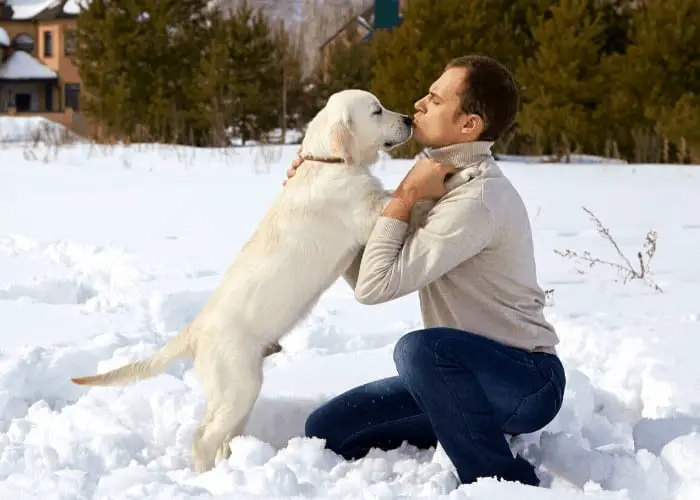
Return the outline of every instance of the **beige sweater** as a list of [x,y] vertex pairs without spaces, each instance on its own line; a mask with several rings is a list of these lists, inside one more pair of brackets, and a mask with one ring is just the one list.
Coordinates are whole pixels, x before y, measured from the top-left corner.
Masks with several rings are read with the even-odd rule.
[[378,304],[418,291],[424,327],[452,327],[488,337],[504,344],[528,350],[555,353],[558,337],[553,327],[545,318],[543,312],[545,296],[537,281],[531,227],[525,205],[513,185],[503,174],[490,152],[491,142],[473,142],[428,151],[428,155],[439,161],[456,165],[459,171],[446,183],[448,193],[437,202],[424,202],[413,209],[410,224],[386,217],[380,217],[367,244],[347,270],[344,277],[354,290],[357,300],[364,304]]

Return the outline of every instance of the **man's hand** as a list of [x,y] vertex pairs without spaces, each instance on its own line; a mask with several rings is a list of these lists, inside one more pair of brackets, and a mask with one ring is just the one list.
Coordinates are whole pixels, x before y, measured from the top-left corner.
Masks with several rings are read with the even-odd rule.
[[423,200],[436,200],[442,197],[447,192],[444,184],[446,176],[457,169],[454,165],[440,163],[432,159],[420,159],[414,165],[397,188],[391,201],[384,210],[383,215],[391,218],[408,222],[412,209],[417,202]]
[[287,173],[287,179],[283,181],[283,186],[285,186],[288,180],[292,178],[295,174],[298,167],[305,161],[300,156],[302,148],[300,146],[297,152],[297,157],[292,163],[291,167],[287,170],[286,175]]
[[417,161],[397,188],[396,192],[396,196],[413,205],[419,201],[424,200],[436,200],[442,197],[447,192],[444,184],[446,175],[455,172],[456,168],[453,164],[444,164],[432,159],[424,158]]

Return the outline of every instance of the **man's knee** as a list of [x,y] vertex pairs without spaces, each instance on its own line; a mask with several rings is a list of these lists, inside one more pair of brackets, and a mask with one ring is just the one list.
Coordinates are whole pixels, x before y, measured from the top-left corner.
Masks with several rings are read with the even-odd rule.
[[328,440],[332,427],[326,405],[324,404],[312,411],[305,421],[305,436],[311,438],[318,438]]
[[443,338],[447,330],[440,328],[431,328],[411,332],[405,335],[398,340],[394,348],[393,357],[398,372],[402,377],[411,376],[414,374],[429,373],[431,367],[436,366],[437,362],[435,354],[435,348],[440,339]]

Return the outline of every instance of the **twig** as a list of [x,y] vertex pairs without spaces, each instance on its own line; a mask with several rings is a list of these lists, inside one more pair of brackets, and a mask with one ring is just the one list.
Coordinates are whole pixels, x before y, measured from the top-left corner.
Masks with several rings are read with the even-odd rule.
[[[597,231],[604,238],[613,246],[622,263],[613,262],[594,257],[587,250],[580,254],[571,250],[560,251],[555,249],[554,252],[563,257],[570,258],[587,263],[589,268],[599,264],[608,266],[616,269],[621,276],[623,283],[627,283],[633,280],[638,280],[642,281],[659,292],[663,292],[660,286],[653,281],[649,275],[651,274],[649,264],[655,253],[657,244],[657,233],[654,231],[649,231],[646,235],[642,251],[637,251],[637,258],[639,265],[638,269],[633,266],[629,258],[624,254],[611,234],[609,229],[603,225],[599,218],[591,211],[585,207],[582,207],[593,221]],[[583,270],[578,272],[583,274]]]

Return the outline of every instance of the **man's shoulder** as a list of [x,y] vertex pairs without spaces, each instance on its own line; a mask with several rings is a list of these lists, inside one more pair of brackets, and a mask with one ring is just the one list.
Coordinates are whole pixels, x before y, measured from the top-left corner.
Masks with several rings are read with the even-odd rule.
[[503,174],[495,160],[490,159],[483,162],[481,175],[458,186],[447,194],[439,203],[446,209],[452,209],[458,212],[464,210],[485,210],[493,217],[497,219],[504,218],[511,218],[527,212],[524,202],[518,190],[508,177]]

